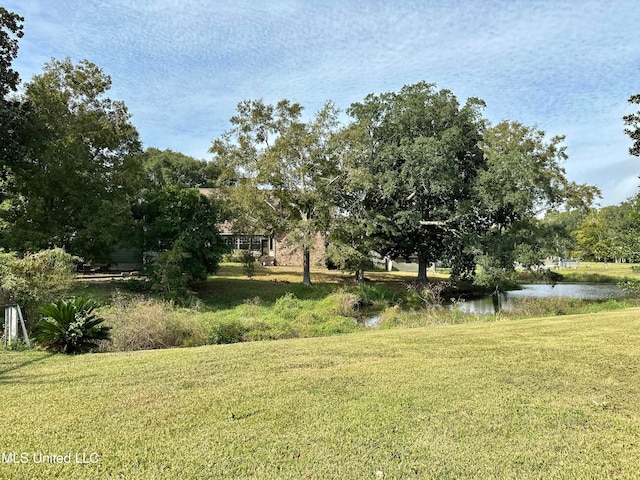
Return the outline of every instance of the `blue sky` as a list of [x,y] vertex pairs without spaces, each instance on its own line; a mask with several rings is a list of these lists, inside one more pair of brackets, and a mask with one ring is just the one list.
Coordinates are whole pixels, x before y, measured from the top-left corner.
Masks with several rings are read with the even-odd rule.
[[52,58],[90,59],[112,77],[113,85],[108,97],[126,102],[145,147],[169,148],[205,160],[212,141],[231,126],[228,121],[240,100],[261,98],[270,103],[286,98],[302,103],[310,116],[328,99],[342,109],[372,93],[395,91],[408,84],[424,80],[453,91],[461,102],[474,95],[488,103],[484,115],[494,123],[508,119],[536,126],[551,135],[565,135],[569,160],[564,164],[570,180],[597,185],[603,192],[602,205],[616,204],[639,191],[640,159],[628,154],[629,141],[621,117],[635,110],[626,100],[640,90],[640,4],[635,0],[563,0],[335,1],[109,0],[4,0],[4,7],[25,16],[25,33],[14,66],[26,82]]

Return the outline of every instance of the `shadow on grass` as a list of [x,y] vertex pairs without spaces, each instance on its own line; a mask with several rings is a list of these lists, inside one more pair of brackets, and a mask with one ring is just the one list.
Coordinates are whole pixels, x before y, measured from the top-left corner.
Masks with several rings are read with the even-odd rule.
[[[289,293],[301,300],[321,300],[341,289],[358,287],[353,275],[345,272],[317,269],[312,272],[312,286],[302,285],[302,275],[300,267],[257,267],[254,278],[247,278],[239,266],[226,264],[219,269],[217,274],[198,286],[196,291],[206,308],[217,309],[229,309],[251,301],[256,298],[260,298],[260,305],[271,306],[280,298]],[[380,272],[366,272],[367,279],[366,284],[372,286],[383,286],[402,295],[407,291],[406,285],[414,278],[410,276],[393,276]]]
[[12,377],[11,373],[12,374],[18,370],[34,364],[42,362],[53,356],[54,354],[50,353],[45,355],[23,361],[19,363],[8,366],[0,365],[0,384],[5,384],[16,383]]

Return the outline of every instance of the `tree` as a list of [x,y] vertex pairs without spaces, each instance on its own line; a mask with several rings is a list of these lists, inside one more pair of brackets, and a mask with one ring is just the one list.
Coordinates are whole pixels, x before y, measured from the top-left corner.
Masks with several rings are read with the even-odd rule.
[[[363,160],[368,155],[366,129],[354,122],[332,136],[333,149],[340,174],[332,179],[330,192],[337,209],[333,219],[327,241],[327,261],[343,270],[353,272],[359,284],[365,281],[365,270],[370,269],[372,265],[372,253],[384,250],[378,230],[381,222],[374,211],[371,200],[375,197],[376,182],[374,177],[368,173]],[[382,222],[387,220],[382,217]]]
[[10,92],[16,91],[19,81],[19,76],[17,72],[12,69],[12,62],[16,58],[18,50],[18,39],[22,38],[23,34],[23,26],[24,18],[12,12],[7,11],[4,7],[0,7],[0,98],[4,99]]
[[0,249],[0,305],[18,303],[23,310],[29,330],[34,324],[36,310],[42,305],[68,293],[75,282],[76,266],[76,259],[61,249],[57,248],[28,254],[20,257],[14,252],[5,252]]
[[2,239],[3,243],[17,251],[32,251],[55,246],[64,247],[69,253],[82,256],[88,260],[107,261],[112,248],[128,236],[123,233],[129,226],[131,198],[141,186],[142,172],[138,134],[123,103],[104,97],[111,84],[110,78],[91,62],[84,60],[74,66],[69,59],[63,61],[53,60],[46,65],[43,74],[34,77],[27,86],[26,99],[30,106],[30,129],[26,134],[25,154],[14,163],[12,184],[8,190],[12,204],[2,214],[8,225]]
[[485,130],[480,144],[487,163],[478,176],[475,188],[479,211],[478,222],[478,231],[483,232],[479,246],[485,271],[513,270],[516,261],[525,267],[531,267],[539,263],[544,244],[538,217],[549,211],[560,208],[581,208],[584,212],[599,193],[597,188],[573,183],[567,180],[562,164],[567,158],[562,136],[556,136],[547,141],[545,132],[516,122],[505,121]]
[[393,257],[417,256],[419,269],[417,281],[425,281],[428,264],[448,256],[457,261],[468,260],[457,247],[460,238],[469,226],[474,181],[484,164],[482,152],[478,147],[482,126],[480,112],[485,103],[472,97],[462,107],[450,90],[436,90],[434,84],[422,82],[404,87],[398,92],[367,96],[363,102],[352,104],[347,113],[355,119],[353,127],[361,132],[360,152],[348,167],[347,174],[357,193],[357,211],[350,211],[351,217],[365,215],[363,224],[371,236],[377,237],[381,254]]
[[142,200],[135,208],[134,214],[141,223],[144,237],[144,250],[147,254],[151,279],[164,294],[175,299],[181,299],[193,282],[206,279],[208,275],[216,271],[223,254],[228,250],[219,234],[217,225],[223,220],[215,203],[195,189],[187,189],[172,185],[164,189],[147,191]]
[[[623,117],[624,124],[630,128],[625,128],[625,133],[633,140],[633,144],[629,149],[629,154],[636,156],[640,156],[640,111],[624,116]],[[640,94],[636,94],[631,96],[628,101],[630,104],[640,104]]]
[[572,233],[577,243],[576,253],[582,258],[595,259],[600,261],[633,262],[640,259],[640,219],[637,214],[637,198],[633,198],[618,205],[604,207],[598,210],[593,210]]
[[572,234],[586,218],[587,213],[576,209],[570,210],[551,210],[545,214],[544,218],[540,221],[541,233],[541,237],[544,242],[542,250],[545,256],[564,258],[568,258],[572,256],[577,247],[575,238]]
[[[23,35],[23,26],[24,18],[14,13],[7,11],[4,7],[0,7],[0,155],[3,165],[0,169],[0,210],[4,210],[9,207],[7,200],[7,191],[10,182],[12,166],[22,152],[23,131],[25,124],[25,106],[18,100],[9,96],[16,91],[19,83],[19,74],[12,69],[12,62],[16,58],[18,50],[18,41]],[[0,218],[0,231],[3,226]]]
[[168,149],[163,151],[156,148],[149,147],[143,156],[143,163],[144,171],[151,188],[161,189],[171,185],[189,188],[214,187],[220,174],[219,168],[214,163],[196,159],[192,157]]
[[271,233],[286,233],[288,241],[302,251],[303,261],[303,283],[311,286],[310,267],[310,254],[315,236],[326,231],[333,211],[330,195],[326,191],[337,172],[330,146],[330,138],[337,124],[337,110],[329,102],[308,122],[302,121],[303,106],[284,99],[275,105],[267,105],[261,100],[239,102],[236,116],[231,118],[232,129],[214,142],[210,150],[227,180],[245,194],[245,205],[249,204],[258,225]]

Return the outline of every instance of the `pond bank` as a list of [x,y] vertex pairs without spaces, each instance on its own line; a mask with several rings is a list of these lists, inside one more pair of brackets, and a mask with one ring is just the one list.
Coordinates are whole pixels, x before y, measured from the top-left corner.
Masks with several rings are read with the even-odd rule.
[[583,300],[606,300],[623,298],[626,294],[621,288],[613,284],[587,283],[558,283],[554,285],[548,284],[523,284],[520,289],[501,292],[497,296],[489,295],[479,298],[475,298],[449,305],[453,308],[465,313],[478,314],[493,314],[502,311],[509,311],[517,299],[528,298],[567,298]]

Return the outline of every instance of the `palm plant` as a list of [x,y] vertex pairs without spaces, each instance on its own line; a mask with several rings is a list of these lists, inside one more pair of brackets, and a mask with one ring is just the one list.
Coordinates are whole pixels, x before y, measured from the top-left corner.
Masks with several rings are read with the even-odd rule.
[[43,348],[61,353],[71,354],[84,353],[92,350],[98,347],[98,341],[105,340],[110,340],[110,327],[103,325],[104,319],[97,317],[93,310],[98,306],[94,301],[84,298],[68,300],[58,300],[46,305],[38,310],[43,316],[34,333],[34,339]]

